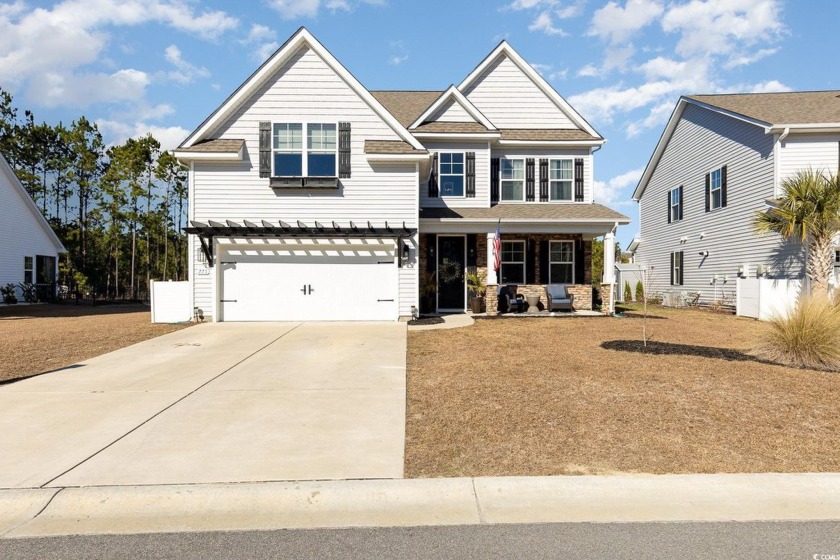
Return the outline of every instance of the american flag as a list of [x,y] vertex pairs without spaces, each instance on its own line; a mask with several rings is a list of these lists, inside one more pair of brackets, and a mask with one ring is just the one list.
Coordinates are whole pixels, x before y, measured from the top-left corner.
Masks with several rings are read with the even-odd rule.
[[497,273],[500,269],[501,265],[501,249],[500,226],[500,220],[498,221],[493,243],[494,245],[494,269]]

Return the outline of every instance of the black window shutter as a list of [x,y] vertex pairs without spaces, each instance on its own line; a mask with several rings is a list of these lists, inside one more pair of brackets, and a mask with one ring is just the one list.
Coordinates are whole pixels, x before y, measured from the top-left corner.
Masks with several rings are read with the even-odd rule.
[[351,178],[351,123],[347,122],[338,122],[338,178]]
[[466,152],[466,198],[473,198],[476,196],[475,177],[475,152]]
[[433,155],[431,173],[429,178],[428,187],[428,197],[438,197],[438,154],[436,151]]
[[542,284],[549,284],[549,241],[545,239],[541,239],[539,246],[539,259],[540,264],[539,271],[539,282]]
[[576,239],[574,247],[574,253],[575,271],[574,280],[575,284],[585,284],[585,266],[584,243],[582,239]]
[[724,165],[721,170],[721,207],[726,207],[727,205],[727,167],[728,166]]
[[526,276],[526,284],[536,284],[536,256],[534,248],[534,243],[532,239],[528,238],[525,245],[525,262]]
[[499,186],[500,164],[500,158],[491,158],[491,202],[499,202]]
[[426,234],[425,237],[426,271],[430,273],[434,272],[436,268],[436,257],[435,253],[436,239],[436,234]]
[[670,255],[670,284],[674,286],[674,254],[673,251]]
[[667,191],[668,204],[667,205],[667,223],[671,223],[672,219],[671,206],[671,191]]
[[679,188],[679,207],[678,216],[679,220],[683,220],[683,187],[682,184]]
[[684,273],[685,264],[684,259],[684,252],[680,250],[679,255],[680,266],[679,269],[679,285],[683,285]]
[[262,178],[267,178],[271,176],[271,122],[259,122],[259,176]]
[[539,168],[540,202],[549,202],[548,170],[548,159],[544,159],[540,159]]
[[576,158],[574,162],[574,173],[575,195],[575,202],[582,202],[584,199],[584,162],[583,158]]
[[526,186],[526,201],[531,202],[535,201],[535,162],[534,158],[526,158],[525,172]]
[[708,212],[710,211],[710,174],[707,173],[705,176],[705,211]]
[[467,234],[467,263],[466,263],[468,267],[477,267],[477,234]]

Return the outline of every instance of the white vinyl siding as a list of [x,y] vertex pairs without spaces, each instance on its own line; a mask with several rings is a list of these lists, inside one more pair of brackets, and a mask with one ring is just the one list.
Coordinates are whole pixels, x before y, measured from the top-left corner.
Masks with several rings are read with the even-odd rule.
[[[193,165],[191,219],[201,221],[247,220],[257,222],[263,219],[276,223],[279,219],[294,225],[299,220],[311,225],[316,219],[325,225],[335,221],[345,225],[351,220],[364,225],[369,219],[375,227],[383,227],[386,220],[393,226],[405,223],[408,228],[418,228],[417,169],[415,163],[370,163],[364,155],[364,140],[399,140],[397,134],[318,56],[307,47],[302,47],[290,60],[227,120],[212,136],[221,138],[246,139],[245,161],[230,163],[197,162]],[[314,192],[306,190],[273,191],[266,180],[259,177],[258,161],[259,147],[259,123],[264,121],[281,122],[351,122],[351,179],[340,179],[339,189]],[[214,306],[216,273],[202,274],[201,266],[195,263],[193,274],[195,305],[202,308],[206,315],[211,315]],[[400,315],[409,316],[412,305],[417,305],[417,270],[413,261],[399,270]],[[200,250],[194,236],[190,236],[193,260]],[[416,239],[408,239],[414,248],[417,244]],[[412,259],[416,259],[416,251],[412,250]]]
[[501,54],[471,85],[464,93],[468,100],[498,128],[551,128],[572,129],[577,128],[563,111],[510,59]]
[[[17,284],[24,281],[25,275],[24,271],[25,257],[32,257],[34,263],[36,254],[57,257],[58,253],[53,242],[23,197],[28,195],[15,185],[8,169],[0,161],[0,213],[2,217],[0,223],[0,285],[11,283]],[[18,298],[23,296],[18,289]],[[36,273],[33,267],[33,281]]]
[[[758,264],[768,266],[776,277],[800,277],[803,273],[803,253],[799,245],[781,242],[777,235],[760,236],[755,233],[752,224],[755,212],[766,209],[766,199],[773,197],[774,159],[774,138],[759,127],[689,104],[685,109],[639,203],[641,245],[636,254],[635,263],[651,267],[649,293],[700,292],[700,303],[708,304],[721,299],[734,303],[736,276],[740,267],[747,263],[753,276]],[[727,166],[727,205],[725,211],[705,213],[705,175],[723,163]],[[668,224],[669,192],[676,185],[683,185],[683,220]],[[683,251],[683,285],[672,288],[670,284],[670,253]],[[716,275],[719,281],[711,284]]]
[[790,134],[781,144],[779,152],[780,184],[783,179],[794,176],[797,171],[811,169],[837,174],[840,167],[840,134],[824,135],[802,134]]
[[475,122],[475,120],[460,103],[453,99],[452,99],[447,102],[430,117],[426,122]]
[[422,145],[432,152],[466,152],[475,152],[475,176],[476,196],[471,198],[428,197],[428,184],[425,177],[419,188],[421,208],[428,207],[488,207],[490,198],[490,152],[487,142],[462,142],[452,141],[442,142],[424,141]]

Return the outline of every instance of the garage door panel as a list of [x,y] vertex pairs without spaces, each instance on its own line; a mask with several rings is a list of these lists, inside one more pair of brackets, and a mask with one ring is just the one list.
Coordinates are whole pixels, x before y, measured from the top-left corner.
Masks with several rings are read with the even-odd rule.
[[340,255],[329,255],[319,251],[300,252],[296,254],[262,250],[249,252],[236,248],[221,252],[222,274],[220,290],[221,320],[229,321],[397,320],[398,293],[397,268],[392,255],[361,249],[349,251],[343,249]]

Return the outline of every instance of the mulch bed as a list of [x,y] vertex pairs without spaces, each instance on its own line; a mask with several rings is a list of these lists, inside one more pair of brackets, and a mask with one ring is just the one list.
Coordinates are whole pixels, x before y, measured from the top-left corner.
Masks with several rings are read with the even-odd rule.
[[445,322],[443,318],[439,316],[431,316],[427,317],[421,317],[417,319],[410,320],[407,324],[412,326],[419,325],[432,325],[441,324]]
[[757,321],[698,310],[651,307],[646,323],[649,336],[647,347],[641,341],[642,321],[638,311],[628,310],[624,317],[593,321],[583,318],[477,321],[472,327],[443,331],[413,331],[409,333],[406,477],[592,474],[620,473],[840,472],[840,374],[789,368],[760,361],[750,351],[765,326]]
[[141,341],[184,328],[189,325],[151,324],[149,307],[139,304],[120,304],[96,306],[67,304],[34,304],[0,306],[0,383],[59,369],[79,362]]

